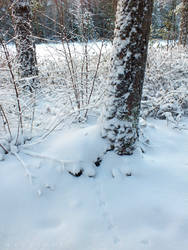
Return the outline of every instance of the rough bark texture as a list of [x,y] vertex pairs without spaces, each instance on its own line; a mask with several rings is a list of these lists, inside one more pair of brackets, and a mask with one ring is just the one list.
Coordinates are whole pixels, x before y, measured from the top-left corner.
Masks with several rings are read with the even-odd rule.
[[183,0],[182,2],[181,19],[180,25],[180,29],[179,44],[184,46],[185,47],[188,42],[188,0]]
[[30,78],[27,80],[21,80],[21,84],[22,83],[24,88],[29,88],[30,92],[31,91],[37,87],[38,81],[36,77],[38,74],[35,45],[33,40],[32,37],[32,31],[31,22],[32,14],[30,4],[30,0],[12,0],[13,4],[12,5],[12,17],[15,33],[15,38],[17,53],[18,67],[18,71],[21,79],[24,78]]
[[114,36],[110,78],[108,95],[102,122],[102,137],[107,138],[110,142],[112,149],[114,149],[117,154],[122,155],[129,155],[133,153],[138,136],[139,128],[138,124],[140,111],[141,99],[144,78],[146,62],[152,12],[153,2],[152,0],[119,0],[118,2],[116,15],[115,38]]

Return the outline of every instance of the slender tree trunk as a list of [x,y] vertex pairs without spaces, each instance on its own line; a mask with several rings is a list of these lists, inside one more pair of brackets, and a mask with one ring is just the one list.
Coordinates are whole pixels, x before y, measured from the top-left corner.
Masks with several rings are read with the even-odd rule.
[[185,47],[188,42],[188,0],[182,0],[182,9],[181,14],[180,29],[179,44],[184,46]]
[[114,37],[112,57],[108,96],[103,117],[102,137],[107,138],[110,143],[112,149],[119,155],[128,155],[132,154],[135,148],[139,132],[139,118],[142,92],[145,70],[147,56],[147,52],[151,21],[153,2],[152,0],[118,0],[116,16],[115,37]]
[[21,79],[25,79],[20,81],[23,86],[21,87],[28,89],[32,92],[37,87],[38,83],[38,79],[37,78],[38,74],[38,70],[36,56],[36,51],[34,42],[32,36],[32,29],[31,24],[32,14],[30,4],[30,0],[12,0],[12,17],[15,33],[15,39],[17,52],[18,68],[19,75]]

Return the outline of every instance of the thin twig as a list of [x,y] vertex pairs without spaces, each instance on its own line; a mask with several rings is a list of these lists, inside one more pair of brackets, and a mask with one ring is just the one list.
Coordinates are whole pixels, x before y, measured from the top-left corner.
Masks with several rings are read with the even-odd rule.
[[6,154],[8,154],[8,150],[1,144],[0,143],[0,147],[4,150]]
[[23,124],[22,117],[21,106],[19,98],[19,94],[15,79],[13,71],[12,66],[9,60],[10,56],[6,46],[2,40],[0,40],[1,43],[5,54],[6,59],[10,74],[11,74],[12,81],[14,88],[16,96],[16,98],[19,114],[19,121],[17,133],[17,137],[16,141],[18,140],[19,134],[19,130],[21,126],[21,132],[23,136]]
[[4,117],[9,133],[11,141],[12,140],[12,136],[9,124],[8,120],[4,111],[4,110],[0,104],[0,110],[2,114],[3,118]]
[[46,134],[42,135],[38,140],[32,143],[21,145],[22,148],[27,148],[34,145],[38,144],[45,140],[57,127],[68,117],[69,117],[74,114],[78,112],[84,111],[88,109],[95,108],[96,108],[96,105],[92,105],[94,106],[85,107],[78,110],[74,110],[69,113],[65,116],[59,121],[50,129],[49,130]]
[[32,116],[31,120],[30,133],[32,137],[33,127],[35,116],[35,108],[36,96],[36,92],[35,90],[34,97],[34,102],[32,104]]
[[22,152],[30,156],[39,158],[44,159],[51,160],[58,163],[65,164],[71,164],[78,163],[82,163],[85,161],[80,161],[64,160],[59,160],[53,157],[52,157],[45,155],[40,154],[36,152],[34,152],[27,150],[23,150]]
[[0,109],[0,112],[2,120],[4,131],[7,132],[6,129],[5,124],[6,126],[6,122],[4,117]]
[[15,155],[15,156],[19,162],[20,162],[23,167],[25,171],[26,176],[30,179],[29,180],[30,184],[34,184],[33,183],[32,179],[33,177],[31,173],[28,169],[27,165],[25,163],[20,157],[17,153],[13,152],[15,153],[11,153],[14,155]]
[[[88,100],[87,104],[89,104],[91,99],[92,94],[93,94],[95,83],[97,76],[101,60],[103,45],[104,45],[104,41],[102,41],[102,44],[100,50],[98,59],[96,68],[94,77],[93,78],[92,85]],[[86,110],[85,117],[87,117],[88,110]]]

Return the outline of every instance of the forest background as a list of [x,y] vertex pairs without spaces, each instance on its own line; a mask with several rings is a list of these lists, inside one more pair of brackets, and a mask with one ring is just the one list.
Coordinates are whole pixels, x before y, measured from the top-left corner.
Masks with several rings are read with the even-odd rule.
[[[90,40],[95,39],[113,39],[113,34],[117,1],[118,0],[81,0],[48,0],[44,1],[40,0],[32,0],[33,24],[32,22],[33,30],[33,35],[37,42],[45,42],[45,39],[56,40],[61,40],[62,34],[62,26],[66,29],[67,37],[73,41],[78,41],[83,39],[83,32]],[[151,34],[151,38],[154,39],[177,40],[179,33],[179,28],[182,0],[155,0],[152,21]],[[4,39],[10,40],[14,37],[14,33],[11,20],[10,9],[10,4],[5,0],[0,0],[0,20],[1,34],[4,34]]]

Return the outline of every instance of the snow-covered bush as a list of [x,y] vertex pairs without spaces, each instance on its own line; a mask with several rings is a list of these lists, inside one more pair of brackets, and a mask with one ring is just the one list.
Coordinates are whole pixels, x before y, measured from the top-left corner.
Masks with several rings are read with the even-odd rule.
[[142,100],[142,115],[144,118],[151,117],[170,120],[173,122],[179,121],[182,115],[188,115],[188,57],[186,51],[178,47],[174,47],[166,51],[166,47],[158,47],[152,46],[149,50],[147,68],[145,81]]
[[[0,102],[3,112],[0,112],[2,123],[0,141],[5,139],[10,133],[8,127],[9,126],[11,133],[15,135],[14,137],[21,137],[21,129],[24,133],[23,137],[27,134],[27,138],[33,138],[35,135],[44,137],[50,132],[60,125],[70,124],[74,121],[83,121],[87,119],[88,111],[91,109],[98,112],[100,103],[103,98],[105,90],[106,80],[104,80],[108,75],[108,63],[106,51],[108,44],[101,42],[92,43],[90,42],[81,44],[79,43],[49,44],[37,45],[37,51],[39,66],[40,91],[32,94],[22,90],[22,88],[19,84],[19,79],[17,73],[17,67],[15,57],[15,49],[13,45],[6,46],[9,54],[7,59],[1,46],[2,67],[0,69],[1,84],[0,85],[1,93]],[[16,139],[15,144],[19,145],[20,139]],[[11,144],[10,139],[6,143]],[[8,148],[5,152],[10,151]],[[17,88],[15,92],[15,87]]]

